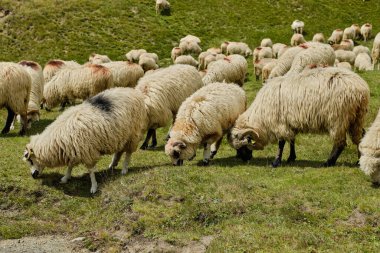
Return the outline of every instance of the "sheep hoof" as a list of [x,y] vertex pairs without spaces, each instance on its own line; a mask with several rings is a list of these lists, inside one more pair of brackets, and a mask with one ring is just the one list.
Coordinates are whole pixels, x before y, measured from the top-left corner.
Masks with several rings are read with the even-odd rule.
[[147,148],[150,149],[155,149],[157,145],[157,143],[153,144],[152,144]]
[[211,151],[210,158],[211,159],[213,159],[217,152],[218,151]]
[[92,194],[95,194],[97,191],[97,186],[92,186],[90,190],[91,195]]
[[147,150],[148,146],[145,144],[144,144],[139,148],[142,150]]
[[65,184],[68,182],[69,178],[65,176],[61,178],[60,183]]
[[20,136],[24,136],[26,134],[26,130],[25,129],[21,129],[19,133]]
[[126,175],[128,171],[128,169],[123,169],[121,173],[122,175]]
[[291,163],[295,162],[296,158],[295,156],[293,157],[294,156],[289,156],[287,160],[287,163]]
[[272,167],[275,168],[281,165],[281,160],[279,159],[277,159],[272,162]]
[[380,182],[372,182],[372,187],[375,188],[380,188]]
[[321,167],[330,167],[335,166],[335,163],[330,161],[327,161],[320,166]]
[[206,159],[202,161],[201,165],[204,166],[209,166],[209,161],[210,160]]

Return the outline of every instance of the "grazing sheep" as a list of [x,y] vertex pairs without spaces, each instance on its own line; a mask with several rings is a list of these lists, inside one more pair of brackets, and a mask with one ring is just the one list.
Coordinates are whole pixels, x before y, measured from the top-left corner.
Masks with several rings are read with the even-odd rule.
[[340,44],[332,44],[331,46],[335,51],[338,50],[352,51],[354,48],[354,42],[350,39],[348,40],[342,40]]
[[301,45],[302,46],[292,47],[286,50],[279,58],[276,65],[272,70],[270,74],[269,79],[276,77],[285,75],[288,72],[292,65],[292,63],[296,55],[302,51],[306,49],[306,47]]
[[113,79],[111,71],[107,68],[101,65],[87,64],[88,65],[73,69],[65,68],[58,72],[44,87],[44,95],[45,105],[48,110],[61,103],[61,110],[63,110],[67,102],[76,99],[86,99],[95,95],[113,86]]
[[325,38],[323,34],[324,33],[316,33],[313,37],[312,41],[315,42],[325,43]]
[[277,59],[281,57],[290,47],[291,49],[291,47],[286,45],[285,47],[280,48],[280,49],[277,54]]
[[254,73],[256,77],[256,80],[257,82],[262,74],[263,67],[270,63],[274,61],[276,61],[276,59],[270,58],[266,58],[253,62],[254,68]]
[[94,64],[100,64],[104,63],[111,62],[110,58],[106,55],[102,55],[93,53],[89,56],[89,63]]
[[216,82],[223,82],[232,83],[230,82],[236,83],[241,86],[245,83],[244,82],[248,68],[248,64],[246,60],[243,56],[239,55],[231,55],[226,57],[222,60],[220,60],[213,62],[208,66],[208,70],[206,76],[202,80],[205,85]]
[[198,66],[198,62],[190,55],[182,55],[177,57],[174,63],[177,64],[185,64],[190,65],[196,67]]
[[265,58],[273,58],[273,53],[272,48],[268,47],[258,47],[254,49],[253,54],[253,60],[254,62]]
[[298,20],[294,20],[291,26],[291,27],[294,33],[303,34],[304,24],[304,22]]
[[91,180],[91,193],[97,192],[97,183],[95,178],[96,164],[102,155],[115,153],[109,168],[111,169],[116,167],[123,153],[125,152],[125,160],[123,166],[122,174],[126,174],[132,153],[137,149],[138,144],[146,130],[146,125],[148,121],[144,103],[144,96],[139,92],[130,88],[115,88],[105,91],[87,100],[83,103],[77,106],[70,108],[63,113],[40,134],[32,136],[29,144],[26,145],[26,149],[24,153],[24,160],[28,162],[30,167],[33,178],[37,178],[45,167],[55,167],[68,166],[65,176],[61,178],[61,183],[66,183],[71,177],[71,172],[74,166],[84,164],[87,168],[89,172]]
[[343,36],[342,38],[343,40],[350,39],[355,39],[355,32],[354,28],[350,27],[346,27],[348,28],[345,28],[343,32]]
[[180,43],[183,42],[194,42],[198,44],[202,43],[201,42],[201,40],[196,36],[192,35],[188,35],[180,39]]
[[174,47],[171,52],[171,58],[174,64],[175,59],[182,54],[181,50],[182,49],[178,47]]
[[376,118],[360,143],[359,148],[361,155],[359,163],[361,169],[366,175],[370,176],[372,181],[374,185],[380,185],[380,109]]
[[272,40],[269,38],[266,38],[262,39],[262,40],[260,44],[260,47],[268,47],[272,48],[273,44]]
[[270,75],[272,71],[276,65],[277,63],[277,59],[272,59],[274,60],[269,63],[263,66],[262,73],[262,78],[263,84],[268,80]]
[[44,79],[42,70],[41,66],[37,63],[32,61],[22,61],[18,63],[24,67],[29,74],[31,78],[31,88],[28,107],[27,116],[27,128],[31,128],[31,123],[39,120],[40,114],[39,110],[41,102],[43,97],[44,83]]
[[360,32],[365,42],[366,41],[369,39],[370,39],[372,31],[372,25],[368,23],[365,24],[361,27]]
[[252,56],[252,51],[248,46],[246,43],[240,42],[230,42],[227,47],[227,53],[226,55],[238,54],[243,56],[245,57],[249,57],[251,54]]
[[21,118],[21,124],[22,126],[19,134],[23,136],[26,132],[27,126],[27,115],[29,99],[31,88],[32,83],[31,77],[27,71],[24,67],[18,64],[9,62],[0,62],[0,109],[4,107],[6,108],[8,113],[5,125],[1,132],[3,134],[8,133],[16,114],[19,114]]
[[204,62],[205,62],[205,58],[209,55],[212,55],[213,53],[207,51],[205,52],[201,52],[198,57],[199,69],[199,70],[203,70],[206,69]]
[[297,46],[306,42],[302,34],[299,34],[298,33],[294,34],[291,38],[291,43],[290,41],[291,46]]
[[352,23],[351,28],[354,29],[355,33],[355,38],[353,39],[360,39],[361,34],[360,27],[358,24],[353,24]]
[[330,36],[328,40],[329,44],[338,44],[342,41],[343,35],[343,30],[339,29],[337,29],[333,31],[331,36]]
[[139,61],[140,56],[144,53],[146,53],[148,52],[144,49],[133,49],[135,50],[130,50],[126,55],[127,60],[131,62],[138,63]]
[[378,70],[380,70],[380,66],[379,62],[380,58],[380,31],[376,36],[373,43],[373,47],[371,53],[373,68],[374,70],[376,65],[377,63],[378,65]]
[[152,143],[151,147],[157,146],[156,129],[162,127],[166,126],[171,117],[174,121],[179,108],[183,101],[197,90],[203,86],[202,80],[197,70],[192,66],[180,64],[176,64],[159,70],[145,76],[140,79],[135,89],[140,90],[144,95],[145,99],[144,99],[148,114],[149,123],[148,124],[148,132],[145,140],[140,149],[147,149],[149,142],[152,136]]
[[357,46],[355,46],[353,50],[353,52],[354,52],[356,56],[360,53],[368,53],[366,54],[370,55],[370,51],[369,48],[361,45]]
[[336,50],[335,53],[336,59],[340,62],[349,62],[353,67],[355,60],[356,56],[354,52],[350,51],[340,50]]
[[63,68],[67,68],[65,67],[72,68],[77,68],[81,66],[80,64],[74,61],[65,61],[57,59],[55,60],[50,60],[45,66],[43,70],[43,74],[45,83],[49,82],[56,73]]
[[222,140],[224,134],[231,128],[238,117],[246,109],[246,97],[243,89],[234,84],[220,83],[211,83],[197,91],[183,102],[178,111],[176,119],[170,132],[170,138],[165,147],[165,153],[171,157],[173,165],[182,165],[184,160],[190,160],[195,157],[197,148],[202,145],[204,148],[203,161],[203,165],[208,165],[210,160],[216,155]]
[[215,54],[222,54],[222,50],[219,48],[211,48],[207,49],[207,53],[208,52]]
[[139,58],[139,65],[143,68],[144,72],[146,72],[150,70],[154,70],[159,68],[158,63],[158,58],[157,54],[153,53],[142,53]]
[[202,51],[202,50],[198,43],[194,41],[190,41],[187,40],[180,42],[179,47],[181,50],[181,54],[195,54],[199,55]]
[[297,133],[329,133],[334,145],[330,156],[323,166],[333,166],[346,145],[346,134],[350,135],[353,143],[358,145],[362,136],[365,117],[368,107],[370,93],[368,85],[360,76],[353,72],[342,68],[329,67],[323,68],[306,69],[302,74],[276,78],[268,81],[267,85],[263,86],[247,111],[240,115],[231,131],[229,140],[231,144],[238,152],[243,159],[247,160],[252,157],[252,150],[262,149],[269,143],[279,142],[279,151],[272,165],[274,167],[280,165],[285,141],[289,141],[291,148],[288,163],[296,160],[295,145],[295,138]]
[[170,13],[170,3],[166,0],[156,0],[156,4],[155,8],[156,10],[156,14],[162,13],[164,11],[169,11]]
[[337,59],[335,65],[335,66],[339,68],[344,68],[348,70],[352,70],[352,65],[350,63],[346,62],[339,62]]
[[273,58],[277,58],[279,57],[278,55],[280,51],[280,50],[284,50],[282,49],[287,47],[287,45],[286,44],[280,43],[275,43],[274,45],[273,43],[272,50]]
[[224,59],[226,56],[223,54],[209,54],[211,55],[207,55],[204,59],[204,68],[207,69],[210,64],[211,63],[215,61]]
[[138,64],[127,61],[112,61],[114,62],[100,64],[103,66],[107,68],[111,71],[113,79],[113,86],[116,87],[135,87],[139,79],[144,75],[144,71],[142,67]]
[[356,56],[354,64],[356,70],[361,71],[369,71],[373,70],[373,67],[371,61],[371,57],[366,53],[360,53]]
[[222,43],[220,48],[221,48],[222,55],[223,54],[227,54],[227,46],[228,46],[230,42],[226,41]]

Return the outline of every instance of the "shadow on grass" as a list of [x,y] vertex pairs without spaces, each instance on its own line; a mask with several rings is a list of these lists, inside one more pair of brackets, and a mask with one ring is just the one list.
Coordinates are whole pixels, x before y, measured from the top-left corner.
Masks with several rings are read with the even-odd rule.
[[6,138],[25,137],[29,137],[36,134],[40,133],[50,124],[55,120],[52,119],[42,119],[38,121],[32,123],[32,125],[30,129],[27,129],[26,133],[24,136],[20,136],[18,133],[21,126],[19,123],[15,123],[17,124],[17,128],[13,130],[6,134],[0,134],[1,139],[2,138]]

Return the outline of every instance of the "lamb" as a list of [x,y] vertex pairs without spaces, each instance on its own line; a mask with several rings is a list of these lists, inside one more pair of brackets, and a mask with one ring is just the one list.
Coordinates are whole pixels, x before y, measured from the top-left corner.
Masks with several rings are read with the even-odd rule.
[[29,74],[25,68],[18,64],[9,62],[0,62],[0,108],[5,107],[8,113],[5,125],[1,132],[3,135],[9,132],[12,123],[15,117],[15,114],[19,114],[21,118],[21,124],[22,126],[19,134],[23,136],[26,132],[27,126],[27,115],[29,99],[31,88],[32,82],[31,78]]
[[287,45],[282,43],[275,43],[274,45],[273,43],[272,50],[273,58],[277,58],[280,56],[278,55],[280,51],[287,47]]
[[360,143],[359,148],[361,155],[359,163],[362,171],[367,175],[371,177],[373,184],[378,186],[380,183],[380,109],[376,118]]
[[248,64],[246,60],[243,56],[239,55],[230,55],[223,59],[224,60],[220,60],[213,62],[208,66],[208,70],[206,76],[202,80],[205,85],[216,82],[223,82],[232,83],[230,82],[236,83],[241,86],[244,84],[245,77],[248,70]]
[[266,58],[253,62],[254,68],[254,73],[256,77],[256,80],[257,82],[262,74],[263,67],[270,63],[274,61],[276,61],[276,59],[269,58]]
[[373,67],[371,61],[371,57],[366,53],[359,53],[356,57],[354,63],[355,69],[359,71],[369,71],[373,70]]
[[156,14],[162,13],[164,11],[169,11],[170,13],[170,3],[166,0],[156,0],[156,4],[155,8],[156,10]]
[[304,22],[298,20],[294,20],[291,26],[291,27],[294,33],[301,34],[303,34],[304,24]]
[[181,50],[182,49],[178,47],[174,47],[171,52],[171,58],[174,64],[175,59],[182,54]]
[[140,56],[144,53],[146,53],[148,52],[144,49],[133,49],[135,50],[130,50],[126,55],[127,60],[131,62],[138,63],[139,61]]
[[290,41],[291,46],[297,46],[306,42],[302,34],[299,34],[298,33],[294,34],[291,38],[291,43]]
[[260,60],[264,58],[271,58],[273,57],[273,53],[272,48],[268,47],[258,47],[254,49],[253,54],[253,60],[254,62]]
[[354,29],[355,33],[355,38],[353,39],[360,39],[361,33],[360,29],[361,31],[361,29],[359,25],[357,24],[353,24],[352,23],[351,28]]
[[43,70],[43,74],[45,83],[49,82],[56,73],[63,68],[67,68],[65,67],[72,68],[77,68],[81,66],[80,64],[74,61],[65,61],[57,59],[53,60],[50,60],[45,66]]
[[272,40],[269,38],[266,38],[262,39],[262,40],[260,44],[260,47],[268,47],[272,48],[273,44]]
[[333,31],[331,36],[329,37],[328,42],[331,44],[338,44],[342,41],[343,35],[343,30],[339,29],[337,29]]
[[142,53],[139,58],[139,65],[143,68],[144,72],[146,72],[150,70],[154,70],[158,68],[159,68],[158,63],[158,58],[157,54],[153,53]]
[[207,52],[209,52],[215,54],[222,54],[222,50],[219,48],[213,48],[215,47],[207,49],[206,53]]
[[269,63],[263,66],[262,73],[262,78],[263,84],[268,80],[270,75],[272,71],[275,67],[277,63],[277,59],[272,59],[274,60]]
[[100,64],[104,63],[111,62],[110,58],[106,55],[102,55],[93,53],[89,56],[89,63],[94,64]]
[[355,39],[355,32],[354,28],[350,27],[346,27],[348,28],[345,28],[343,32],[343,36],[342,38],[343,40],[350,39]]
[[190,55],[182,55],[178,57],[177,57],[174,63],[177,64],[185,64],[190,65],[196,67],[198,66],[198,62]]
[[336,52],[335,50],[336,59],[340,62],[348,62],[352,65],[354,65],[355,60],[356,56],[354,52],[350,51],[341,50],[337,50]]
[[180,64],[176,64],[152,73],[141,78],[135,88],[144,94],[145,107],[147,108],[149,122],[148,125],[148,132],[145,140],[140,149],[147,149],[149,142],[152,136],[152,148],[157,145],[156,133],[156,129],[162,127],[166,126],[170,119],[175,119],[178,109],[183,101],[197,90],[203,86],[202,80],[197,70],[192,66]]
[[195,54],[199,55],[202,51],[202,50],[198,43],[194,41],[190,41],[187,40],[180,42],[179,47],[181,50],[181,54]]
[[227,55],[237,54],[241,55],[245,57],[250,57],[248,56],[252,55],[252,51],[246,43],[240,42],[230,42],[227,47]]
[[325,43],[325,38],[323,34],[324,33],[316,33],[313,37],[312,41],[315,42]]
[[376,36],[373,43],[373,47],[371,53],[373,68],[374,70],[376,65],[377,63],[378,65],[378,70],[380,70],[380,66],[379,62],[380,58],[380,31]]
[[370,51],[369,48],[361,45],[357,46],[355,46],[353,50],[353,52],[354,52],[356,56],[360,53],[368,53],[366,54],[370,55]]
[[370,39],[372,31],[372,25],[368,23],[365,24],[361,27],[360,32],[365,42],[366,41],[369,39]]
[[66,68],[58,72],[52,79],[52,80],[45,84],[44,93],[45,106],[48,110],[61,103],[61,109],[62,111],[68,101],[76,99],[86,99],[95,95],[113,86],[113,77],[111,71],[106,67],[99,65],[88,64],[79,68],[72,69]]
[[195,92],[195,93],[184,101],[178,111],[177,117],[170,132],[170,138],[165,147],[165,153],[172,158],[172,165],[182,165],[184,160],[190,160],[195,157],[197,148],[204,145],[203,165],[208,165],[210,160],[216,155],[224,135],[233,125],[238,116],[246,109],[246,97],[243,89],[234,84],[220,83],[211,83]]
[[140,92],[130,88],[115,88],[105,91],[87,100],[83,103],[68,109],[62,114],[40,134],[32,136],[24,152],[24,160],[29,163],[30,168],[33,178],[37,178],[45,167],[54,167],[67,166],[67,170],[65,176],[61,178],[61,183],[66,183],[70,180],[72,168],[82,163],[88,169],[91,180],[91,193],[97,192],[97,183],[95,178],[96,164],[102,155],[115,153],[109,168],[111,169],[116,167],[123,153],[125,153],[125,158],[122,171],[122,174],[126,174],[132,153],[136,151],[138,144],[147,128],[148,119],[144,103],[144,97]]
[[134,87],[136,86],[139,79],[144,75],[144,71],[142,67],[138,64],[127,61],[112,61],[114,62],[100,64],[110,70],[112,74],[113,86],[116,87]]
[[276,77],[285,75],[289,70],[296,55],[302,51],[306,49],[306,47],[301,45],[302,46],[293,47],[286,50],[284,54],[279,57],[279,58],[276,65],[269,76],[269,79]]
[[295,137],[297,133],[329,133],[334,143],[332,151],[324,166],[334,166],[339,156],[346,145],[346,133],[350,135],[353,143],[358,145],[362,136],[365,116],[368,108],[370,94],[368,85],[360,76],[353,72],[342,68],[329,67],[323,68],[306,69],[302,74],[276,78],[268,81],[267,85],[263,86],[247,111],[240,115],[231,131],[229,141],[232,146],[237,149],[241,158],[248,161],[252,156],[252,150],[262,149],[269,143],[279,142],[279,151],[271,166],[275,167],[280,165],[285,141],[289,141],[291,149],[288,163],[296,160],[295,145]]

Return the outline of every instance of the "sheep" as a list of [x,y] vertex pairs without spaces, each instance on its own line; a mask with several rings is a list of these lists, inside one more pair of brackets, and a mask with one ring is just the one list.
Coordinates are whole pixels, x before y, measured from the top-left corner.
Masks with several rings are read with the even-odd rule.
[[294,34],[291,38],[291,43],[290,41],[291,46],[297,46],[306,42],[302,34],[299,34],[298,33]]
[[339,68],[346,68],[344,69],[352,70],[352,67],[350,63],[346,62],[339,62],[337,59],[335,65],[335,66]]
[[139,79],[144,75],[144,71],[142,67],[138,64],[127,61],[112,61],[114,62],[100,64],[110,70],[112,74],[113,84],[114,87],[135,87]]
[[148,121],[147,114],[144,103],[144,98],[142,93],[131,88],[124,88],[120,87],[104,91],[81,104],[68,109],[64,112],[40,134],[32,136],[24,152],[24,160],[29,163],[31,173],[33,178],[37,178],[45,167],[56,167],[67,166],[67,170],[65,176],[61,178],[61,183],[66,183],[70,180],[72,168],[82,163],[88,169],[91,180],[91,187],[90,192],[94,194],[97,190],[97,183],[95,178],[96,164],[102,155],[115,153],[109,168],[110,169],[116,167],[123,153],[125,152],[125,158],[122,171],[122,174],[126,174],[132,153],[136,151],[138,144],[147,128],[146,125]]
[[142,53],[139,58],[139,65],[143,68],[144,72],[151,70],[155,70],[155,69],[159,68],[158,63],[158,58],[157,54],[153,53]]
[[325,43],[325,38],[323,34],[324,33],[316,33],[313,37],[312,41],[315,42]]
[[361,170],[367,175],[371,177],[373,184],[378,186],[380,183],[380,109],[376,118],[361,141],[359,145],[359,149],[361,153],[361,156],[359,162]]
[[291,27],[294,33],[301,34],[303,34],[304,24],[304,22],[298,20],[294,20],[291,26]]
[[222,54],[222,50],[219,48],[213,48],[215,47],[207,49],[206,53],[207,52],[209,52],[215,54]]
[[269,79],[276,77],[285,75],[289,70],[296,55],[302,51],[306,49],[307,48],[301,45],[302,46],[292,47],[286,50],[279,58],[276,65],[272,70],[272,71],[269,76]]
[[253,60],[254,62],[260,60],[264,58],[273,58],[273,53],[272,48],[268,47],[258,47],[254,49],[253,54]]
[[335,54],[333,50],[330,45],[324,44],[317,42],[310,42],[302,45],[307,49],[300,52],[295,56],[293,61],[291,67],[287,73],[287,75],[300,73],[304,70],[307,65],[314,65],[333,66],[335,62]]
[[43,97],[44,83],[44,79],[42,70],[41,66],[37,63],[32,61],[22,61],[18,63],[24,67],[29,74],[31,78],[31,88],[28,106],[27,117],[27,128],[31,128],[31,123],[39,120],[40,115],[39,111],[41,102]]
[[334,143],[332,151],[328,159],[322,166],[334,166],[339,156],[346,145],[346,134],[350,134],[353,144],[358,145],[362,136],[364,120],[368,107],[370,93],[368,85],[360,76],[353,72],[342,68],[329,67],[323,68],[306,69],[299,75],[292,75],[273,79],[268,81],[267,85],[263,86],[247,111],[240,115],[230,133],[229,143],[237,150],[241,158],[248,161],[252,156],[252,150],[262,149],[269,143],[279,142],[279,149],[278,154],[272,164],[273,168],[280,165],[285,141],[289,141],[291,149],[288,163],[296,160],[295,145],[295,137],[297,133],[329,133]]
[[252,55],[252,51],[246,43],[240,42],[230,42],[227,47],[227,51],[226,55],[238,54],[241,55],[245,57],[250,57],[248,56]]
[[141,149],[147,149],[149,142],[152,136],[152,148],[157,145],[156,133],[156,129],[162,127],[166,126],[170,119],[170,118],[175,119],[178,110],[182,102],[190,95],[203,86],[202,80],[197,70],[192,66],[180,64],[176,64],[159,70],[145,76],[140,79],[135,89],[140,90],[144,95],[145,106],[147,109],[149,122],[148,125],[148,132],[144,142],[141,147]]
[[285,46],[281,48],[280,49],[277,54],[277,59],[281,57],[289,48],[290,48],[292,47],[285,45],[287,46]]
[[16,114],[19,114],[21,118],[21,124],[22,126],[19,132],[19,135],[23,135],[26,133],[27,125],[27,114],[30,94],[32,82],[31,77],[27,71],[24,67],[18,64],[9,62],[0,62],[0,109],[4,107],[6,108],[8,113],[5,125],[0,134],[7,134],[10,130],[11,125],[14,119]]
[[356,56],[354,52],[350,51],[341,50],[337,50],[335,51],[336,59],[340,62],[349,62],[353,67],[355,60]]
[[202,80],[205,85],[216,82],[226,82],[230,83],[231,82],[236,83],[241,86],[245,83],[244,82],[248,68],[248,64],[246,60],[243,56],[239,55],[230,55],[221,60],[216,61],[209,65],[207,73]]
[[354,44],[352,40],[350,39],[348,40],[342,40],[340,44],[332,44],[331,46],[335,51],[338,50],[352,51],[354,48]]
[[139,61],[139,57],[140,59],[141,54],[146,53],[148,52],[144,49],[134,49],[132,50],[131,50],[125,55],[128,61],[136,63],[140,62]]
[[365,24],[361,27],[360,32],[365,42],[366,41],[369,39],[370,39],[372,31],[372,25],[368,23]]
[[263,84],[268,80],[270,75],[272,71],[276,65],[277,63],[277,59],[272,59],[274,60],[269,63],[263,66],[262,73],[262,78]]
[[345,28],[343,32],[343,36],[342,38],[343,40],[348,39],[355,39],[355,32],[354,28],[350,27],[346,27],[348,28]]
[[43,74],[45,83],[49,82],[56,73],[63,68],[67,68],[65,67],[72,68],[76,68],[81,66],[80,64],[74,61],[65,61],[57,59],[53,60],[50,60],[45,66],[43,70]]
[[68,101],[76,99],[86,99],[95,95],[113,86],[113,77],[111,71],[107,68],[101,65],[87,64],[88,65],[73,69],[65,68],[58,72],[44,87],[44,102],[45,106],[48,110],[61,103],[61,110],[63,110],[67,102]]
[[357,24],[353,24],[352,23],[351,28],[354,29],[355,35],[354,39],[360,39],[361,33],[361,29],[359,25]]
[[174,64],[175,59],[182,54],[181,50],[182,49],[178,47],[174,47],[171,52],[171,58]]
[[380,58],[380,31],[376,36],[374,40],[372,49],[371,53],[373,68],[374,70],[377,63],[378,65],[378,70],[380,70],[380,66],[379,62]]
[[111,62],[110,58],[106,55],[102,55],[93,53],[89,56],[89,63],[94,64],[100,64],[104,63]]
[[337,29],[333,31],[331,36],[330,36],[328,40],[329,44],[338,44],[342,41],[343,35],[343,30],[339,29]]
[[215,61],[224,59],[226,56],[223,54],[209,54],[211,55],[207,55],[204,59],[204,68],[207,69],[210,63],[214,62]]
[[221,49],[221,53],[223,54],[227,54],[227,46],[228,46],[230,42],[226,41],[222,43],[220,47]]
[[274,61],[276,61],[276,59],[270,58],[266,58],[253,62],[254,68],[254,73],[256,77],[256,81],[258,81],[260,76],[261,76],[263,68],[268,64]]
[[181,50],[181,54],[195,54],[199,55],[202,51],[202,50],[198,43],[194,41],[190,41],[187,40],[180,42],[179,47]]
[[170,3],[166,0],[156,0],[156,5],[155,7],[156,11],[156,15],[163,12],[164,11],[168,11],[170,14]]
[[353,50],[353,52],[354,52],[356,56],[360,53],[368,53],[366,54],[370,55],[370,51],[369,48],[361,45],[357,46],[355,46]]
[[204,146],[203,160],[202,164],[206,166],[209,165],[209,161],[216,155],[224,135],[233,125],[235,121],[241,113],[245,111],[246,105],[246,97],[243,89],[234,84],[220,83],[211,83],[197,91],[183,102],[178,111],[177,117],[170,132],[170,138],[165,146],[165,152],[171,159],[173,165],[182,165],[184,160],[190,160],[195,157],[197,148],[202,145]]
[[287,45],[286,44],[280,43],[275,43],[274,45],[273,43],[272,50],[273,58],[277,58],[279,57],[278,55],[280,51],[280,50],[284,50],[282,49],[287,47]]
[[262,39],[262,40],[260,44],[260,47],[268,47],[272,48],[273,44],[272,40],[269,38],[266,38]]
[[180,43],[183,42],[194,42],[198,44],[202,43],[201,42],[201,40],[196,36],[192,35],[188,35],[180,39]]
[[199,70],[198,73],[199,73],[201,78],[202,78],[207,74],[207,70],[205,69],[203,70]]
[[198,66],[198,62],[190,55],[182,55],[178,57],[177,57],[174,63],[177,64],[185,64],[190,65],[196,67]]
[[373,70],[373,67],[371,61],[371,57],[366,53],[359,53],[356,57],[354,63],[355,69],[359,71],[369,71]]
[[207,51],[205,52],[201,52],[198,57],[198,61],[199,65],[198,69],[201,70],[202,70],[206,69],[205,65],[204,62],[205,64],[205,59],[208,55],[212,55],[213,53]]

